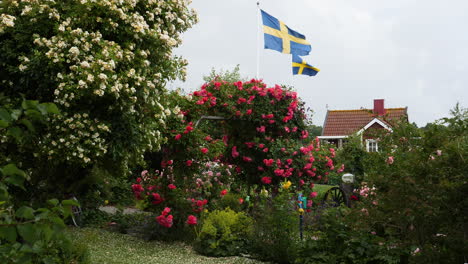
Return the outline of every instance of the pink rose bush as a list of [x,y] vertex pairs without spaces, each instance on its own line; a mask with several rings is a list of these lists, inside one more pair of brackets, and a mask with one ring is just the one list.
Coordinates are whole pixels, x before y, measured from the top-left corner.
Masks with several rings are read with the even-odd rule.
[[[231,187],[234,183],[237,192],[245,185],[254,185],[275,192],[284,182],[288,182],[288,191],[302,190],[311,193],[314,182],[327,182],[329,176],[344,171],[343,165],[335,163],[335,149],[322,147],[318,139],[310,138],[307,128],[308,123],[303,104],[297,96],[296,92],[287,87],[277,85],[269,87],[261,81],[253,79],[249,81],[231,83],[218,80],[203,84],[201,88],[186,96],[173,92],[168,99],[169,108],[174,109],[166,117],[167,132],[164,136],[168,143],[162,147],[160,154],[162,158],[160,169],[154,173],[147,172],[132,185],[132,190],[141,207],[154,212],[160,212],[165,206],[172,209],[171,225],[164,214],[156,221],[165,227],[187,223],[188,214],[199,214],[209,207],[214,200],[220,199],[232,191]],[[199,121],[202,116],[217,116],[226,119],[219,121]]]

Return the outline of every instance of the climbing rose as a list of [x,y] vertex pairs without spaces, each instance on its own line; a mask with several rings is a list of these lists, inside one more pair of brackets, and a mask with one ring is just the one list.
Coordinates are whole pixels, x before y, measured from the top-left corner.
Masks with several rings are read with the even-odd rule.
[[252,158],[244,156],[243,157],[243,161],[246,162],[252,162]]
[[186,163],[187,166],[191,166],[193,162],[192,160],[187,160]]
[[161,203],[165,200],[157,193],[152,193],[153,200],[152,203],[156,205]]
[[168,215],[167,217],[163,215],[159,215],[161,216],[156,217],[157,222],[162,226],[167,227],[165,228],[170,228],[173,224],[173,217],[172,215]]
[[208,153],[209,150],[207,148],[203,148],[202,147],[201,152],[204,154]]
[[238,153],[237,148],[238,147],[234,146],[232,148],[232,157],[235,158],[239,156],[239,151]]
[[262,177],[261,181],[263,182],[261,183],[267,184],[271,184],[271,177]]
[[386,161],[387,164],[393,164],[394,160],[394,157],[393,156],[389,156]]
[[317,196],[317,192],[311,192],[309,196],[311,198],[315,198]]
[[162,211],[162,215],[167,216],[171,210],[169,207],[164,207],[166,208]]
[[175,140],[179,140],[182,136],[181,134],[177,134],[175,137]]
[[220,193],[221,196],[223,196],[227,194],[229,192],[225,189],[223,189]]
[[192,215],[189,215],[186,222],[189,225],[197,225],[197,220],[196,216]]
[[172,190],[176,189],[176,186],[174,184],[170,184],[169,183],[168,188]]

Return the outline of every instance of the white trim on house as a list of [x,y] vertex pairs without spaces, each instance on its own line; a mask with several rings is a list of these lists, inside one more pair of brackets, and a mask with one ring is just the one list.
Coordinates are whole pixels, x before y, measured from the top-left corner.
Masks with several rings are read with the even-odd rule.
[[376,118],[375,118],[371,121],[365,126],[360,130],[356,133],[360,134],[362,133],[374,124],[376,123],[380,125],[384,128],[390,131],[390,132],[394,132],[393,131],[390,127],[380,120]]
[[318,136],[319,139],[340,139],[347,138],[350,136]]
[[[366,142],[366,151],[369,152],[377,152],[379,151],[378,146],[378,141],[374,139],[367,139],[365,140]],[[371,144],[375,144],[374,147],[374,149],[371,149]]]

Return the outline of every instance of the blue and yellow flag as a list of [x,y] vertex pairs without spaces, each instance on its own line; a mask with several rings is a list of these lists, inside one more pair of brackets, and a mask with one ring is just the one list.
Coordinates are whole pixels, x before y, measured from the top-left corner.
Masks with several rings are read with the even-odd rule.
[[306,63],[307,62],[298,56],[293,54],[292,63],[293,75],[304,75],[315,76],[320,70],[317,68],[310,65]]
[[262,18],[263,22],[264,38],[264,45],[266,49],[276,50],[283,53],[301,55],[308,55],[311,50],[311,46],[309,42],[305,40],[305,36],[289,28],[281,21],[261,10]]

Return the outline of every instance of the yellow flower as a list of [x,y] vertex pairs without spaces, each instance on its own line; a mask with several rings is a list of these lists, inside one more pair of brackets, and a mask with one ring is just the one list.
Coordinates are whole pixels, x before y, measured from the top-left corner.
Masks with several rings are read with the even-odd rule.
[[107,200],[105,200],[104,203],[106,205],[110,202]]
[[286,181],[288,182],[283,183],[282,187],[285,189],[289,189],[292,184],[290,181]]
[[204,209],[203,212],[206,213],[208,212],[208,209]]
[[301,215],[304,214],[304,209],[300,208],[299,207],[298,211]]

